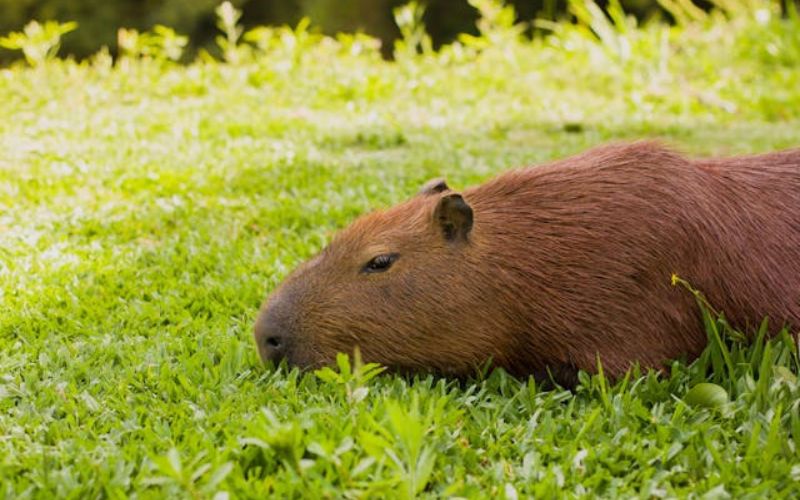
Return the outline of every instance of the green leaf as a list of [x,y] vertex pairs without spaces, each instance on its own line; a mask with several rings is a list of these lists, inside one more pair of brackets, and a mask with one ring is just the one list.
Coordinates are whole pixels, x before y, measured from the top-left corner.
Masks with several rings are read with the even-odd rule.
[[719,408],[725,405],[730,400],[726,390],[718,385],[710,383],[699,383],[692,387],[686,394],[683,399],[688,405],[709,408]]

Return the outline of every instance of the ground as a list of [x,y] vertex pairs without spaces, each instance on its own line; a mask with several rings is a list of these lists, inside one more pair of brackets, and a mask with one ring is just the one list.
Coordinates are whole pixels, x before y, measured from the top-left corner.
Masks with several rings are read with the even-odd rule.
[[[618,383],[585,374],[574,393],[484,370],[468,381],[375,375],[369,367],[341,368],[316,374],[261,366],[252,339],[252,324],[261,301],[293,267],[320,249],[333,232],[364,211],[404,200],[429,178],[442,176],[459,189],[508,168],[557,158],[606,141],[656,137],[693,155],[759,152],[800,145],[800,22],[796,15],[781,20],[776,5],[758,1],[732,5],[707,17],[687,9],[674,27],[653,23],[640,28],[613,9],[608,19],[583,0],[573,5],[579,21],[548,26],[549,36],[526,40],[486,6],[482,36],[419,55],[412,40],[398,47],[396,61],[383,61],[372,40],[362,36],[321,37],[303,28],[254,31],[227,50],[225,62],[204,55],[190,64],[175,64],[161,41],[112,62],[105,52],[81,63],[45,57],[0,70],[0,477],[1,497],[289,497],[534,496],[749,497],[800,495],[800,419],[796,348],[787,338],[746,348],[730,341],[713,345],[695,365],[677,361],[667,375],[633,373]],[[707,405],[683,402],[689,388],[706,380],[719,384],[730,402]],[[725,323],[710,319],[709,337]]]

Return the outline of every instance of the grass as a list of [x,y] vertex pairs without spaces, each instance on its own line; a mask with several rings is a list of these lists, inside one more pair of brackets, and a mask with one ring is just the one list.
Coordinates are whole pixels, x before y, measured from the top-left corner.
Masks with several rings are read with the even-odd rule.
[[[339,368],[315,374],[261,367],[250,335],[259,302],[296,265],[320,249],[333,233],[359,213],[405,199],[430,177],[443,176],[460,188],[510,167],[560,157],[609,140],[658,136],[693,155],[766,151],[800,144],[800,21],[795,14],[781,20],[774,5],[756,0],[704,16],[673,3],[681,24],[671,27],[656,23],[638,27],[611,6],[612,17],[601,17],[591,3],[573,2],[579,22],[546,25],[551,36],[525,41],[493,2],[474,2],[483,8],[482,35],[432,53],[411,25],[393,63],[381,60],[373,41],[363,36],[322,37],[306,27],[265,29],[225,37],[225,63],[205,56],[186,66],[173,63],[178,36],[168,30],[129,39],[125,56],[114,62],[103,52],[82,63],[50,57],[52,51],[31,49],[32,60],[0,70],[0,492],[6,498],[243,497],[379,497],[444,496],[477,497],[776,497],[800,495],[800,391],[796,347],[788,337],[743,346],[718,318],[707,316],[711,346],[694,365],[676,361],[667,375],[633,373],[617,383],[584,373],[574,393],[484,370],[467,382],[428,377],[376,376],[374,368],[340,360]],[[706,380],[719,385],[731,399],[721,406],[687,405],[681,399],[691,387]]]

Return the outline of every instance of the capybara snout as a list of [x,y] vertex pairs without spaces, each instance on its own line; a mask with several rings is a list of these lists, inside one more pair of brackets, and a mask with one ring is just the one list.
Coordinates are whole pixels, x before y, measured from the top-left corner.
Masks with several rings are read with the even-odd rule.
[[292,347],[296,338],[293,333],[291,320],[293,305],[279,294],[276,294],[257,319],[255,327],[255,335],[260,356],[265,361],[270,360],[277,363],[292,353]]
[[570,380],[578,369],[594,370],[598,356],[609,374],[618,376],[634,363],[653,368],[681,355],[696,356],[706,343],[698,305],[688,292],[670,285],[671,274],[678,274],[706,294],[734,325],[747,331],[769,316],[773,328],[800,326],[800,149],[757,156],[692,161],[653,142],[601,147],[555,163],[510,171],[484,184],[458,193],[441,180],[430,181],[410,200],[389,209],[362,216],[336,236],[322,252],[290,274],[266,302],[256,323],[255,335],[261,357],[310,368],[332,362],[337,352],[352,353],[357,346],[365,360],[404,370],[422,370],[464,375],[488,360],[516,374],[552,373]]

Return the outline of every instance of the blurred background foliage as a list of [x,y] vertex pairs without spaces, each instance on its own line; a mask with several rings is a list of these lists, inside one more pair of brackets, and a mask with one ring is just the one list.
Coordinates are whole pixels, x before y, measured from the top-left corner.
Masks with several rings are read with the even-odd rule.
[[[132,28],[140,31],[149,30],[158,24],[171,27],[179,34],[188,35],[191,44],[187,53],[190,58],[200,47],[216,53],[214,38],[218,33],[214,11],[221,0],[0,0],[0,35],[19,30],[30,20],[46,21],[77,22],[79,28],[63,38],[60,53],[80,58],[93,54],[105,46],[114,54],[118,52],[117,29]],[[360,31],[381,39],[383,55],[391,55],[392,43],[400,34],[393,16],[393,10],[408,0],[232,0],[233,5],[244,13],[239,23],[247,29],[261,25],[297,24],[304,17],[309,18],[312,26],[327,34]],[[423,21],[435,47],[453,41],[459,33],[477,34],[476,22],[479,12],[465,0],[428,0],[423,2],[425,9]],[[508,4],[513,5],[521,22],[536,19],[559,19],[568,15],[567,0],[509,0]],[[643,20],[656,16],[669,20],[670,16],[662,7],[667,2],[683,2],[687,0],[621,0],[625,12]],[[8,61],[19,54],[0,48],[0,59]],[[713,5],[705,0],[693,2],[704,10]]]

